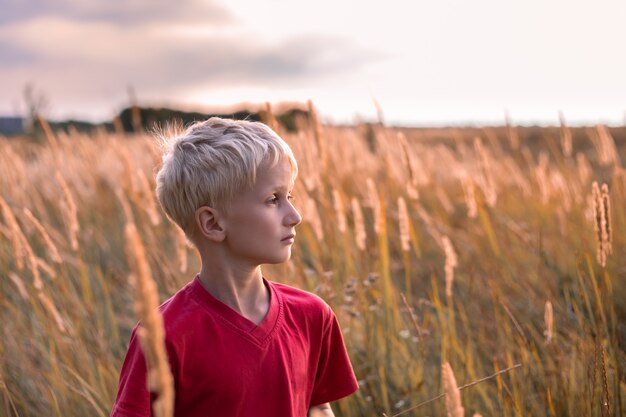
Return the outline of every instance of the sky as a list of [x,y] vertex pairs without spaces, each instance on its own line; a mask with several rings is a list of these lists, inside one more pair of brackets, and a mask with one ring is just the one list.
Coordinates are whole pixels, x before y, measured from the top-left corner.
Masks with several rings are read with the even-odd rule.
[[412,0],[361,1],[347,0],[177,0],[0,0],[0,115],[25,115],[25,86],[30,85],[35,96],[45,98],[44,114],[52,119],[79,118],[94,121],[109,120],[135,97],[140,105],[181,107],[196,110],[211,110],[219,106],[234,108],[236,104],[312,100],[326,122],[344,123],[377,119],[377,102],[387,124],[412,126],[503,124],[507,113],[514,124],[558,124],[560,111],[569,124],[626,124],[626,24],[626,2],[622,0]]

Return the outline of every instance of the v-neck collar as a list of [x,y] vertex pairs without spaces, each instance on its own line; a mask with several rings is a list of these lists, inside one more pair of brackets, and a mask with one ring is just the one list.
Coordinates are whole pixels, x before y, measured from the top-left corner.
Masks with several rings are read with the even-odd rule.
[[202,284],[198,274],[192,282],[191,287],[192,292],[198,302],[213,315],[219,318],[223,322],[246,337],[249,338],[257,344],[262,344],[266,343],[279,323],[280,314],[282,309],[282,300],[269,281],[263,278],[263,282],[270,294],[270,301],[268,311],[265,317],[258,325],[240,314],[224,303],[212,295]]

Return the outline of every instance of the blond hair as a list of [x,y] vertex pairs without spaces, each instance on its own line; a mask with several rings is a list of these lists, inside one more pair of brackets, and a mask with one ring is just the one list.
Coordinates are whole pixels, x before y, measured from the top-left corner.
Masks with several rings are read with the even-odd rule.
[[224,119],[213,117],[205,121],[196,123],[187,128],[182,134],[170,136],[159,135],[164,149],[163,163],[156,176],[156,192],[158,200],[168,217],[183,229],[189,238],[193,237],[196,228],[195,221],[195,212],[199,207],[207,206],[221,210],[228,210],[230,204],[237,193],[249,188],[255,183],[257,170],[264,163],[268,163],[271,168],[284,158],[290,163],[294,180],[297,174],[297,163],[289,145],[269,127],[259,122]]

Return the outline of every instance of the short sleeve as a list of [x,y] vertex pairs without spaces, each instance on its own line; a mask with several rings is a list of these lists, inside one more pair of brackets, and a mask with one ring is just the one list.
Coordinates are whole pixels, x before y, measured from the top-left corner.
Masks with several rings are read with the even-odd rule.
[[344,343],[339,324],[336,317],[330,308],[326,306],[328,310],[327,319],[322,336],[321,351],[318,367],[310,404],[312,406],[334,401],[347,396],[355,392],[358,388],[358,384]]
[[132,332],[128,349],[120,374],[117,397],[111,413],[111,417],[151,417],[151,396],[147,387],[147,367],[145,357],[141,349],[139,339],[137,332],[138,326],[136,326]]

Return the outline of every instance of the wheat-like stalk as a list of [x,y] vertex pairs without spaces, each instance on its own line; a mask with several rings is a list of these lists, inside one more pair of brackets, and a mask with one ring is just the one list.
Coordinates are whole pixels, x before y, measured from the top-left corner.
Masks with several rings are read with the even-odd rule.
[[374,182],[371,178],[367,178],[366,182],[367,186],[368,194],[368,200],[369,204],[373,211],[374,217],[374,229],[377,235],[381,233],[382,212],[380,198],[378,193],[377,188]]
[[43,282],[42,282],[36,255],[33,250],[18,224],[16,222],[14,232],[20,241],[20,246],[23,251],[24,257],[33,277],[33,284],[36,290],[41,291],[43,288]]
[[263,113],[262,111],[263,118],[263,122],[269,126],[270,128],[276,132],[278,132],[279,126],[278,122],[273,112],[272,107],[270,102],[266,102],[265,105],[265,109]]
[[407,170],[409,174],[409,180],[406,186],[408,196],[413,200],[417,200],[419,197],[419,193],[417,187],[418,181],[417,174],[415,168],[415,162],[412,154],[409,147],[406,137],[403,133],[399,132],[397,136],[401,146],[403,157],[404,162]]
[[602,238],[603,238],[603,246],[607,256],[613,253],[612,241],[613,242],[611,222],[611,213],[610,198],[608,186],[606,183],[602,185],[601,190],[602,205],[604,222],[604,226]]
[[551,301],[546,301],[544,309],[544,317],[545,329],[544,334],[546,338],[546,344],[552,343],[553,335],[554,320],[553,313],[553,307]]
[[608,187],[605,183],[600,190],[598,183],[594,181],[592,185],[592,197],[594,221],[594,228],[596,233],[597,247],[597,258],[598,262],[602,267],[606,266],[607,255],[612,254],[612,236],[610,216],[610,203]]
[[61,333],[67,333],[68,330],[64,321],[53,302],[43,291],[38,291],[37,296],[40,301],[45,308],[52,316],[58,328]]
[[363,252],[366,248],[366,244],[367,236],[363,216],[362,210],[358,200],[356,197],[352,197],[351,202],[351,206],[353,217],[355,233],[355,239],[357,247]]
[[458,258],[455,251],[453,246],[450,240],[447,236],[442,236],[442,244],[445,254],[445,272],[446,294],[447,298],[452,296],[452,289],[454,278],[454,269],[458,264]]
[[445,395],[446,409],[448,417],[464,417],[464,409],[462,405],[460,392],[452,368],[448,362],[444,362],[442,365],[442,376]]
[[63,201],[63,211],[67,224],[70,243],[72,250],[77,251],[79,246],[77,237],[80,229],[77,217],[77,207],[70,191],[67,182],[58,170],[55,175],[55,176],[62,190],[64,198]]
[[18,270],[23,270],[24,266],[24,249],[22,243],[20,227],[11,209],[5,200],[0,195],[0,207],[5,221],[10,231],[10,238],[13,248],[14,257]]
[[347,226],[344,205],[341,197],[341,193],[337,189],[333,189],[333,206],[335,211],[337,222],[337,227],[340,233],[344,234],[347,230]]
[[177,252],[177,256],[179,265],[179,271],[183,274],[187,272],[188,265],[187,246],[187,238],[184,232],[181,228],[177,226],[173,226],[173,230],[175,235]]
[[158,310],[159,305],[157,288],[152,276],[143,245],[135,224],[131,221],[127,221],[125,228],[125,235],[129,262],[132,266],[135,291],[135,310],[141,321],[141,326],[138,331],[141,346],[147,360],[148,372],[148,383],[150,391],[158,394],[158,398],[154,402],[153,407],[156,417],[173,417],[174,395],[173,377],[170,370],[165,347],[165,335],[162,317]]
[[507,131],[507,135],[511,145],[512,149],[516,150],[519,149],[519,135],[515,127],[512,123],[512,120],[509,113],[507,111],[505,117]]
[[9,271],[8,276],[11,281],[15,284],[21,297],[26,301],[30,300],[30,297],[21,278],[14,272],[13,271]]
[[464,193],[464,200],[467,207],[468,215],[469,218],[476,218],[478,214],[475,192],[475,185],[473,181],[469,175],[466,174],[461,176],[461,180],[462,186]]
[[322,128],[317,112],[313,104],[312,100],[308,100],[308,109],[315,141],[322,170],[326,169],[327,163],[327,153],[326,146],[323,135]]
[[410,249],[410,222],[406,203],[403,197],[399,195],[398,200],[398,215],[400,236],[401,246],[403,251],[408,252]]
[[38,232],[43,240],[46,247],[51,260],[57,264],[62,263],[62,259],[56,246],[53,242],[45,228],[40,222],[32,213],[28,208],[23,208],[23,212],[27,220],[28,219]]
[[304,213],[303,218],[307,219],[311,226],[319,243],[324,240],[324,232],[321,220],[317,206],[315,200],[310,197],[307,197],[304,207]]
[[139,186],[141,190],[141,194],[143,197],[143,208],[149,216],[152,225],[156,226],[160,224],[162,220],[156,205],[153,190],[145,174],[142,169],[136,169],[136,177],[139,183]]
[[567,125],[564,117],[562,112],[559,112],[561,141],[561,146],[564,156],[571,157],[573,148],[572,143],[572,136],[571,129]]
[[474,147],[479,159],[482,172],[482,178],[481,183],[486,202],[490,207],[494,207],[497,201],[497,193],[492,173],[494,169],[492,159],[483,144],[481,138],[477,137],[474,140]]

